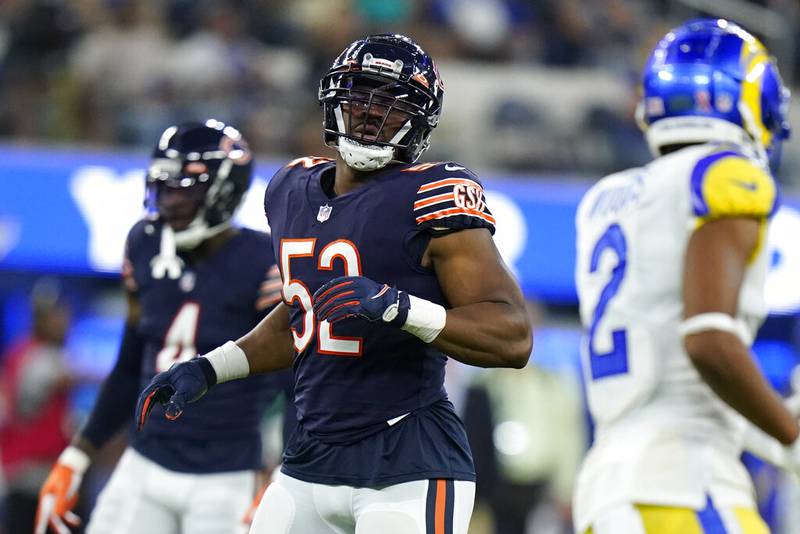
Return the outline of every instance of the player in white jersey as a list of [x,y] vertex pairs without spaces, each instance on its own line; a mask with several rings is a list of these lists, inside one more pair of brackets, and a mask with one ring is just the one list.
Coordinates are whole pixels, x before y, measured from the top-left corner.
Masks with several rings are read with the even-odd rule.
[[739,26],[724,20],[699,18],[672,30],[658,43],[645,69],[639,118],[656,159],[648,165],[608,176],[591,188],[578,207],[576,276],[582,322],[586,329],[583,361],[590,409],[596,424],[596,439],[581,469],[574,499],[575,527],[579,534],[748,534],[769,532],[756,510],[751,479],[739,459],[747,436],[759,435],[761,445],[772,446],[773,460],[785,460],[796,471],[798,422],[762,376],[748,349],[767,311],[762,293],[769,260],[764,241],[771,214],[777,209],[778,192],[768,164],[777,164],[780,142],[790,134],[785,114],[789,96],[763,45]]

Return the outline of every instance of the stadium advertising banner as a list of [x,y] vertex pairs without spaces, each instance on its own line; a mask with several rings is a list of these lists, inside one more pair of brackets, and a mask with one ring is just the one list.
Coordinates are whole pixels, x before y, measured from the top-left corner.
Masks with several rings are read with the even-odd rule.
[[[27,270],[63,273],[114,275],[119,272],[127,230],[143,213],[145,155],[79,150],[53,150],[0,146],[0,173],[6,183],[0,199],[0,269],[19,271]],[[519,177],[482,175],[489,206],[497,220],[496,244],[527,295],[548,302],[571,304],[576,300],[573,278],[575,245],[574,216],[578,201],[590,183],[549,176]],[[767,299],[773,313],[800,313],[800,242],[800,199],[784,197],[784,204],[775,217],[768,240],[773,262],[767,284]],[[262,230],[269,229],[263,213],[263,195],[267,181],[283,162],[260,162],[256,169],[256,178],[237,218],[240,224]]]

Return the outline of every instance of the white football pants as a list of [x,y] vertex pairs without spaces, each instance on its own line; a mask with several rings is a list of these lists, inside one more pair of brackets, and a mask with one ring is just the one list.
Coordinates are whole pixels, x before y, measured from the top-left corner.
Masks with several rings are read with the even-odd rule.
[[290,477],[283,473],[277,473],[260,502],[249,534],[467,534],[475,493],[475,483],[467,481],[437,480],[423,480],[407,482],[376,489],[326,485],[306,482]]
[[86,534],[241,534],[247,530],[242,520],[255,494],[256,477],[253,471],[206,474],[181,473],[167,470],[128,447],[121,457],[109,481],[100,494],[86,530]]

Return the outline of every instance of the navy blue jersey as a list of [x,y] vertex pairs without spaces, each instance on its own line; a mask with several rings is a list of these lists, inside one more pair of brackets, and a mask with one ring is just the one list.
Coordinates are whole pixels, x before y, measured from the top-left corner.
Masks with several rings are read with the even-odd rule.
[[[323,158],[299,158],[278,172],[269,183],[264,204],[272,231],[273,244],[284,282],[284,299],[290,307],[290,321],[297,353],[294,363],[295,403],[300,427],[283,460],[286,473],[311,481],[357,485],[377,485],[433,476],[459,478],[473,477],[470,454],[461,424],[441,419],[456,418],[443,387],[446,357],[440,350],[395,327],[350,317],[333,325],[315,320],[311,306],[311,295],[327,281],[342,275],[361,275],[392,285],[419,297],[448,307],[434,271],[421,265],[422,256],[433,234],[472,228],[494,229],[494,220],[485,203],[482,186],[473,172],[455,164],[392,165],[376,173],[370,181],[346,194],[330,198],[323,187],[321,178],[332,179],[336,163]],[[445,463],[433,456],[405,460],[394,458],[385,466],[362,461],[326,454],[328,470],[314,456],[322,453],[310,444],[310,439],[339,452],[338,445],[364,445],[362,440],[385,440],[418,429],[415,440],[431,440],[430,446],[455,441],[463,453]],[[362,473],[343,472],[342,465],[351,465]],[[424,456],[421,442],[417,450],[403,449]],[[384,433],[402,416],[406,416],[388,433]],[[415,418],[428,422],[420,425],[410,422]]]
[[[156,373],[168,369],[173,363],[186,360],[207,352],[229,340],[236,340],[256,325],[266,313],[260,290],[269,269],[274,264],[271,242],[266,234],[243,228],[210,256],[194,264],[187,255],[178,253],[184,267],[177,280],[165,275],[154,279],[151,266],[160,249],[161,222],[139,221],[128,235],[124,273],[126,286],[138,297],[141,308],[138,332],[144,341],[141,369],[141,388],[145,387]],[[266,407],[284,390],[285,374],[257,376],[218,385],[173,422],[164,418],[162,406],[156,405],[144,429],[131,433],[131,445],[139,452],[166,468],[177,471],[197,473],[253,469],[261,466],[262,456],[259,426]]]

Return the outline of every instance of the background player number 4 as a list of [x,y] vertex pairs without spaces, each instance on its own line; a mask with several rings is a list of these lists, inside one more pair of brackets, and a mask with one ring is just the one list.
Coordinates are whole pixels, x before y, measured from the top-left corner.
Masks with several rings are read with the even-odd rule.
[[185,302],[176,314],[165,336],[164,345],[156,357],[156,372],[162,372],[167,370],[175,363],[189,360],[197,355],[196,342],[196,336],[200,313],[200,304],[196,302]]

